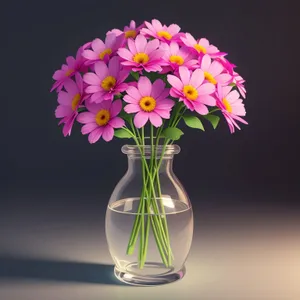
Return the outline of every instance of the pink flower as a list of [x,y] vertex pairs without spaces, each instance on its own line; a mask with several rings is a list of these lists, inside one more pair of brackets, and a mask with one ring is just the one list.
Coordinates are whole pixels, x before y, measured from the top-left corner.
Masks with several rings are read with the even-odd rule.
[[171,42],[170,45],[166,44],[167,43],[162,43],[160,47],[164,52],[165,53],[163,57],[162,56],[163,61],[161,64],[163,67],[163,73],[166,73],[170,71],[178,71],[179,66],[185,66],[189,68],[194,65],[198,63],[197,59],[194,59],[195,57],[187,47],[179,47],[179,45],[175,42]]
[[145,26],[143,25],[138,26],[140,27],[136,27],[136,22],[133,20],[132,19],[129,25],[130,26],[125,26],[123,31],[122,31],[118,29],[114,29],[109,32],[115,33],[118,36],[124,33],[124,35],[126,39],[131,38],[135,39],[134,38],[140,33],[140,30]]
[[164,51],[160,49],[156,49],[159,47],[159,40],[155,39],[148,42],[146,38],[143,35],[139,34],[135,40],[131,39],[128,39],[128,44],[129,50],[125,48],[120,48],[118,51],[119,56],[125,60],[121,64],[127,67],[129,67],[134,71],[140,71],[144,69],[148,72],[152,72],[161,71],[162,69],[160,65],[161,61],[162,55],[163,57]]
[[224,56],[227,53],[220,52],[216,46],[211,45],[207,39],[203,38],[197,41],[190,33],[186,33],[185,37],[181,37],[182,42],[187,46],[195,51],[196,53],[204,55],[204,54],[208,54],[212,57]]
[[123,41],[123,37],[122,35],[118,36],[117,37],[115,33],[109,33],[106,35],[105,44],[101,39],[97,38],[91,43],[91,46],[92,50],[88,49],[83,51],[82,55],[88,60],[86,63],[88,65],[92,64],[98,61],[103,61],[107,62],[111,56],[113,56],[116,52],[122,43]]
[[244,83],[245,81],[237,72],[233,71],[233,83],[235,84],[243,98],[247,97],[246,96],[246,90],[244,86]]
[[181,101],[192,111],[196,110],[199,114],[204,115],[209,112],[206,105],[214,106],[216,103],[215,98],[210,95],[215,92],[215,85],[211,83],[204,83],[204,73],[201,69],[197,69],[191,73],[186,66],[180,66],[179,69],[179,78],[173,75],[168,75],[167,78],[172,87],[170,93],[171,96],[177,98]]
[[216,60],[214,61],[217,61],[221,63],[226,71],[231,75],[233,75],[233,69],[237,66],[231,63],[224,57],[218,57],[214,59]]
[[218,84],[216,96],[217,96],[217,105],[221,110],[228,124],[231,133],[234,133],[235,129],[235,127],[239,129],[240,131],[240,128],[236,122],[235,120],[242,122],[240,123],[248,124],[245,120],[239,117],[240,116],[244,116],[247,114],[246,113],[242,99],[239,99],[239,93],[235,90],[232,91],[232,87],[228,86],[224,87]]
[[101,136],[106,142],[111,141],[114,135],[114,128],[122,128],[125,124],[124,120],[117,116],[120,112],[122,108],[121,100],[117,100],[113,102],[106,101],[98,104],[94,103],[87,102],[86,105],[88,112],[83,112],[78,115],[77,120],[80,123],[85,124],[81,130],[82,134],[89,134],[88,139],[91,144],[97,142]]
[[82,55],[82,53],[88,44],[85,44],[85,45],[79,48],[77,52],[76,57],[70,56],[66,58],[66,63],[68,64],[63,64],[60,70],[55,71],[53,75],[53,79],[56,80],[51,89],[51,92],[56,89],[57,89],[58,93],[62,88],[65,80],[66,80],[74,75],[78,72],[84,72],[88,70],[84,64],[85,62],[86,61]]
[[152,84],[150,80],[146,77],[140,77],[138,83],[137,88],[133,86],[129,86],[126,91],[128,93],[124,97],[124,102],[130,103],[124,107],[125,112],[130,113],[137,113],[134,118],[134,123],[137,128],[141,128],[146,124],[148,120],[156,127],[162,126],[162,118],[166,119],[170,119],[170,113],[171,109],[174,105],[174,102],[166,97],[169,95],[169,89],[165,88],[165,83],[160,79],[158,79]]
[[85,90],[86,94],[91,94],[91,102],[100,103],[104,100],[108,100],[112,101],[115,95],[123,91],[127,88],[127,84],[123,81],[129,76],[129,71],[120,69],[120,63],[118,57],[113,57],[109,62],[108,66],[103,62],[96,62],[94,66],[95,73],[91,72],[84,74],[83,81],[88,84],[87,88]]
[[70,135],[75,119],[78,114],[78,109],[83,101],[84,100],[83,89],[83,83],[81,75],[78,72],[75,76],[76,83],[70,78],[66,79],[64,83],[64,87],[67,91],[60,91],[58,94],[58,102],[59,104],[55,111],[56,118],[62,118],[58,125],[64,124],[63,131],[64,136]]
[[228,85],[228,83],[232,81],[232,76],[229,74],[223,72],[226,71],[223,66],[220,62],[216,61],[212,61],[211,57],[207,54],[205,54],[200,60],[199,58],[200,64],[200,68],[203,70],[205,79],[209,82],[216,85],[218,83],[224,86],[224,85]]
[[153,37],[168,43],[172,41],[180,41],[180,36],[183,35],[178,32],[180,32],[180,28],[179,26],[175,24],[171,24],[170,26],[162,25],[160,21],[153,19],[151,24],[145,20],[145,24],[147,28],[143,28],[141,31],[142,35],[143,34],[147,37]]

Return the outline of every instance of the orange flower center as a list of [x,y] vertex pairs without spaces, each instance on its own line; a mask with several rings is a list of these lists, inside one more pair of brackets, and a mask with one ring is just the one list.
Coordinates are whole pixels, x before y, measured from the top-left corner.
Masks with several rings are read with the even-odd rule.
[[191,85],[186,85],[185,87],[184,85],[183,92],[184,94],[187,99],[193,101],[197,99],[198,97],[198,92],[196,88]]
[[140,52],[141,53],[136,53],[133,58],[133,61],[140,64],[146,64],[149,60],[150,59],[148,55],[146,53]]
[[169,59],[171,63],[174,63],[180,66],[184,63],[184,60],[181,56],[177,55],[171,55]]
[[109,91],[115,86],[116,82],[116,78],[112,76],[107,76],[106,78],[102,80],[101,85],[101,86],[105,91]]
[[112,49],[108,48],[106,49],[99,54],[99,57],[102,61],[106,55],[108,55],[112,54]]
[[73,112],[74,111],[76,110],[78,105],[81,98],[81,96],[78,92],[73,98],[72,101],[72,105],[71,103],[72,107]]
[[147,96],[142,98],[141,98],[139,102],[139,105],[143,111],[150,112],[154,110],[156,106],[156,101],[153,97]]
[[129,30],[125,32],[125,37],[128,38],[135,38],[137,34],[136,30]]
[[206,48],[198,44],[195,44],[194,47],[198,52],[199,53],[203,52],[201,53],[206,54]]
[[204,72],[205,79],[209,81],[211,83],[215,85],[217,84],[217,83],[216,79],[212,76],[213,75],[207,72]]
[[157,35],[160,37],[162,37],[168,40],[169,40],[173,37],[172,36],[169,32],[165,31],[160,31],[156,33],[158,34]]
[[227,111],[230,113],[232,112],[232,107],[228,100],[225,98],[223,98],[222,101]]
[[68,77],[74,72],[74,70],[70,69],[66,71],[65,76]]
[[110,112],[108,111],[109,110],[103,109],[101,110],[97,113],[95,118],[96,122],[99,126],[103,126],[105,125],[109,122],[110,118]]

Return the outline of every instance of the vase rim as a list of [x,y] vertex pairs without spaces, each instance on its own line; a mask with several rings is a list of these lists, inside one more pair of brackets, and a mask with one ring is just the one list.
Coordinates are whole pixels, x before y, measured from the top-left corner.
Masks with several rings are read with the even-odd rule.
[[[122,153],[129,155],[139,155],[141,154],[141,150],[142,148],[144,152],[146,156],[147,155],[151,154],[152,146],[150,145],[142,145],[140,146],[136,145],[124,144],[121,149]],[[161,145],[155,145],[153,146],[155,150],[157,155],[161,155],[163,153],[164,157],[166,155],[171,155],[178,154],[181,150],[180,146],[176,144],[171,144],[173,145],[165,145],[167,146]],[[164,149],[164,154],[163,152]]]

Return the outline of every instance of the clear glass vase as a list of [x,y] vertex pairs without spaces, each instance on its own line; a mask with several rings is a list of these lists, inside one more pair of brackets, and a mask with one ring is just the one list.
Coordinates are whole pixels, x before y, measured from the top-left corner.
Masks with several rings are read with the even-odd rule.
[[191,246],[193,233],[193,213],[189,198],[182,185],[174,173],[172,168],[174,155],[180,153],[180,147],[176,145],[146,145],[142,146],[124,145],[121,151],[128,155],[128,169],[126,173],[116,186],[111,196],[106,213],[106,236],[110,253],[115,263],[115,276],[120,280],[128,284],[149,286],[169,283],[182,278],[185,273],[185,263]]

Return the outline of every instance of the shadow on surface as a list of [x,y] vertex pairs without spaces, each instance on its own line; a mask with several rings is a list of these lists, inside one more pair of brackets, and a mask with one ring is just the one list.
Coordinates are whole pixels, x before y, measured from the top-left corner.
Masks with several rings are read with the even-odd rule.
[[56,281],[65,282],[72,282],[91,283],[113,285],[129,286],[124,283],[124,284],[115,278],[114,273],[114,266],[106,264],[88,263],[79,262],[42,259],[38,259],[22,257],[0,256],[0,278],[31,279]]

